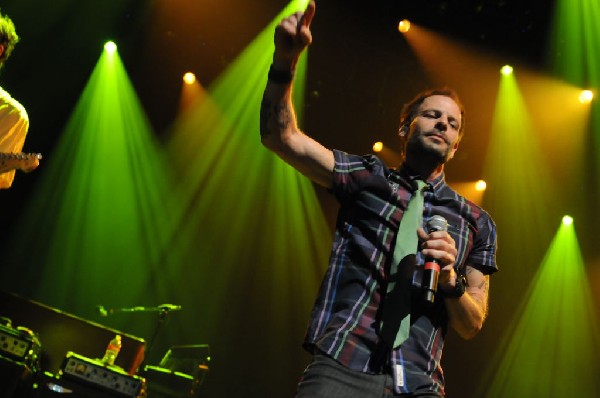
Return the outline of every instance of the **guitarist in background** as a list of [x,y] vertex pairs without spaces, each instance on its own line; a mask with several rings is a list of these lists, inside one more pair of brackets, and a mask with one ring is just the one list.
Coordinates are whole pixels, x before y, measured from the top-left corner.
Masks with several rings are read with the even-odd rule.
[[[20,153],[23,147],[29,126],[29,120],[25,108],[0,86],[0,189],[11,188],[16,169],[28,172],[32,171],[38,167],[41,156],[37,154],[24,154]],[[0,70],[14,48],[19,39],[12,21],[9,17],[0,13]]]

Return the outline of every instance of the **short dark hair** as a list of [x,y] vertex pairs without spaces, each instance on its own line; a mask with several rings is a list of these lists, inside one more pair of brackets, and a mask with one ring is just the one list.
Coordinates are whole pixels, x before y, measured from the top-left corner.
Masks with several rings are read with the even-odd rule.
[[420,93],[409,102],[404,105],[401,114],[399,131],[403,130],[408,131],[408,128],[417,115],[419,108],[426,98],[437,95],[445,96],[451,98],[458,106],[460,110],[461,116],[459,136],[463,135],[465,123],[465,109],[456,91],[450,88],[443,87],[445,88],[439,88],[427,90]]
[[0,68],[8,58],[12,52],[15,46],[19,42],[19,37],[16,32],[15,27],[11,19],[6,15],[0,14],[0,44],[4,46],[4,50],[0,56]]

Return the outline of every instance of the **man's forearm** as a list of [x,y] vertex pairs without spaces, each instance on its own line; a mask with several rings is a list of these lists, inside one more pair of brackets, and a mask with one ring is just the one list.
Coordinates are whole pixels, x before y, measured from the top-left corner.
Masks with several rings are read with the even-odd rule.
[[282,159],[311,180],[322,186],[329,188],[332,183],[332,175],[334,167],[334,159],[333,152],[302,132],[297,125],[297,120],[291,98],[291,84],[282,84],[269,81],[265,90],[261,104],[260,125],[261,143],[275,153]]
[[264,145],[270,149],[279,152],[277,150],[285,139],[297,129],[297,125],[296,118],[291,98],[291,82],[287,84],[276,83],[268,81],[261,104],[260,117],[260,128],[261,140]]
[[475,336],[481,329],[487,315],[487,301],[489,286],[489,276],[484,276],[476,286],[468,287],[466,292],[459,298],[446,298],[445,300],[447,309],[452,327],[458,332],[462,338],[469,339]]

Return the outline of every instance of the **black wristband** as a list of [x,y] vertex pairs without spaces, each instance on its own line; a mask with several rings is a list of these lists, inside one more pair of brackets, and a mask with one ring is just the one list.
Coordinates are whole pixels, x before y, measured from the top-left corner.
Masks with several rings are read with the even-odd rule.
[[288,84],[292,82],[294,75],[294,71],[292,70],[281,71],[274,68],[272,64],[268,73],[268,80],[274,83],[279,84]]
[[456,284],[454,290],[448,292],[444,291],[444,296],[450,298],[459,298],[464,294],[466,289],[467,283],[466,277],[462,273],[458,273],[457,275]]

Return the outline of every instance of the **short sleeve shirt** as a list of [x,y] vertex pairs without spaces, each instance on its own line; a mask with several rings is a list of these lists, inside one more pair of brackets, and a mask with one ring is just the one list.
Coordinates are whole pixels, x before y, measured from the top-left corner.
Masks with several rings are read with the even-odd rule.
[[[391,171],[378,157],[372,155],[360,156],[334,151],[335,163],[332,191],[340,205],[329,264],[311,314],[304,345],[309,351],[320,350],[349,368],[368,373],[381,373],[373,365],[373,355],[379,339],[377,332],[377,317],[393,252],[395,237],[403,214],[412,195],[412,176],[406,167]],[[458,253],[455,266],[459,271],[468,264],[486,274],[491,274],[498,270],[495,259],[496,247],[496,227],[490,216],[481,208],[458,194],[447,185],[443,175],[429,182],[430,189],[425,192],[423,224],[434,215],[442,215],[449,223],[448,231],[455,241]],[[444,340],[447,329],[447,315],[442,299],[436,299],[434,306],[427,306],[413,299],[411,314],[411,326],[409,338],[397,349],[389,353],[388,364],[391,368],[401,369],[401,392],[428,391],[444,391],[443,373],[440,364]],[[417,265],[413,277],[413,288],[419,289],[423,260],[417,252]]]

